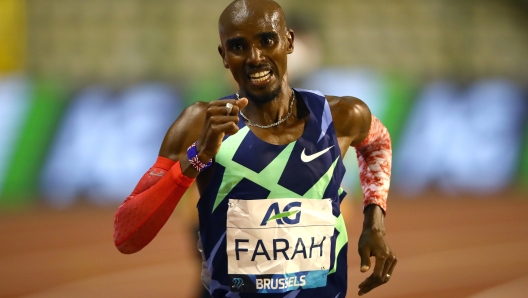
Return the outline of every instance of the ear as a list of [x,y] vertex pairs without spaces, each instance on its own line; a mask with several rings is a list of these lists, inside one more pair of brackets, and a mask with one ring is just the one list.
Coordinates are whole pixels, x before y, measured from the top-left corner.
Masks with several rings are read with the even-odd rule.
[[223,64],[225,68],[229,68],[229,67],[226,60],[225,61],[224,50],[222,46],[223,45],[219,45],[218,47],[218,51],[220,55],[222,58]]
[[288,46],[287,49],[287,53],[289,54],[293,53],[294,49],[294,32],[292,29],[288,29],[286,37],[287,37]]

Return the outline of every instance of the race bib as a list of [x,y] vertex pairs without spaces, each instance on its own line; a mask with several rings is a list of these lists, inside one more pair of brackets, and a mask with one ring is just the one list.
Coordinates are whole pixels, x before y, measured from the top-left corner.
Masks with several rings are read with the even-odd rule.
[[330,265],[331,243],[335,225],[335,218],[332,213],[331,199],[280,199],[240,200],[230,199],[228,204],[226,237],[227,241],[228,272],[231,283],[231,291],[255,293],[280,293],[301,288],[314,288],[326,286],[328,272]]

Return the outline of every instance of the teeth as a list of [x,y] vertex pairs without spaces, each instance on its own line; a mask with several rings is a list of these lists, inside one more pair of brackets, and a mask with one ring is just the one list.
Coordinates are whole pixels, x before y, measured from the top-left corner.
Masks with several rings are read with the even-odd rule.
[[270,75],[270,71],[261,71],[263,72],[254,73],[256,74],[251,74],[250,77],[253,82],[262,82],[268,79]]

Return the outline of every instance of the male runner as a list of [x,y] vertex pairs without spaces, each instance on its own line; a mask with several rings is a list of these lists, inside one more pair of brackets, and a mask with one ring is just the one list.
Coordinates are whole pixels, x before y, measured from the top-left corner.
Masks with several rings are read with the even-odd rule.
[[367,106],[358,98],[326,96],[318,92],[291,88],[288,83],[286,56],[294,51],[294,31],[287,29],[282,9],[276,2],[269,0],[236,0],[225,9],[219,19],[220,44],[218,50],[225,67],[229,68],[239,88],[236,94],[209,103],[199,102],[187,107],[167,132],[156,163],[141,179],[135,189],[115,213],[114,245],[123,253],[138,252],[151,241],[166,222],[188,187],[196,180],[200,195],[198,205],[200,228],[200,246],[204,262],[202,280],[212,297],[332,297],[345,297],[347,289],[347,234],[339,206],[345,194],[340,185],[344,174],[343,157],[351,146],[356,150],[360,169],[361,183],[364,196],[364,224],[358,245],[362,273],[371,269],[370,257],[375,257],[374,272],[359,285],[359,296],[389,281],[397,260],[384,239],[384,220],[391,168],[391,143],[387,130],[370,112]]

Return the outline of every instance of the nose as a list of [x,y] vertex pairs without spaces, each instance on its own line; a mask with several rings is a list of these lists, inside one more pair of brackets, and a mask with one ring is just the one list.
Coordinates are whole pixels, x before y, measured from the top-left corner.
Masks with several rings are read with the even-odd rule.
[[252,46],[250,51],[250,55],[248,57],[248,63],[252,65],[256,65],[260,64],[263,60],[264,57],[261,49],[256,46]]

